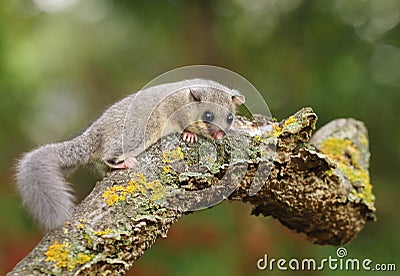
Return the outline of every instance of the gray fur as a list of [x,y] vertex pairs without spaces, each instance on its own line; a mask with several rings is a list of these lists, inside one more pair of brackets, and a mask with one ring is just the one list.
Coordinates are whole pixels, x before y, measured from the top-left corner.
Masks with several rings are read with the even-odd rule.
[[[227,130],[230,126],[225,119],[230,112],[234,114],[236,105],[233,99],[238,98],[244,103],[244,97],[238,92],[213,81],[200,79],[192,79],[173,83],[164,84],[148,88],[128,96],[110,107],[80,135],[68,141],[43,146],[24,155],[18,164],[16,177],[18,190],[21,195],[23,203],[42,226],[49,230],[57,228],[72,215],[74,207],[74,199],[71,186],[65,180],[63,176],[67,170],[75,168],[80,165],[96,161],[103,163],[111,162],[116,163],[123,161],[129,156],[136,157],[148,147],[164,136],[181,131],[186,128],[195,133],[205,134],[201,128],[191,123],[201,121],[201,113],[209,109],[213,110],[216,115],[216,123],[222,130]],[[194,98],[190,91],[189,87],[199,87],[204,90],[199,101]]]

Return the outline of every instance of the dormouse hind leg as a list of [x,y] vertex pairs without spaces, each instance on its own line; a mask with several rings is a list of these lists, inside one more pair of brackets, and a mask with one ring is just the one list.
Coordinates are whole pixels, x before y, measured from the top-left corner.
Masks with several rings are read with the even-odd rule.
[[184,131],[182,137],[183,141],[184,141],[188,143],[196,143],[197,141],[197,135],[194,133],[186,131]]
[[128,157],[128,158],[120,162],[116,163],[112,161],[105,161],[105,164],[111,168],[118,169],[130,169],[134,168],[138,165],[138,161],[133,157]]

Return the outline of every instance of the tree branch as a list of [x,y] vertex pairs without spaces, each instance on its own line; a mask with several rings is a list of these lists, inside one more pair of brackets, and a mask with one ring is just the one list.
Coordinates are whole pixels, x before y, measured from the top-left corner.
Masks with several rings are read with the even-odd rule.
[[273,122],[258,114],[250,121],[241,117],[235,124],[236,131],[221,141],[200,140],[197,145],[186,145],[175,136],[169,137],[154,145],[138,159],[143,166],[134,172],[129,170],[111,172],[102,181],[98,182],[92,193],[79,204],[73,217],[60,229],[47,233],[43,239],[8,275],[47,274],[85,275],[89,273],[101,273],[124,274],[143,253],[160,237],[166,237],[169,227],[185,213],[212,206],[225,199],[247,202],[253,205],[252,215],[272,216],[291,229],[303,233],[314,243],[337,245],[347,243],[357,235],[367,221],[375,219],[374,197],[368,171],[369,157],[367,130],[361,122],[350,119],[335,120],[322,128],[309,141],[317,119],[316,114],[309,108],[305,108],[281,122]]

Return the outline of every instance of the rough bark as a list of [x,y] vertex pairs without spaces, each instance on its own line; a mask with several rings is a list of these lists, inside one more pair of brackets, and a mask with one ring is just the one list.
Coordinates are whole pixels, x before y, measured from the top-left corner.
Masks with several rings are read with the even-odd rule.
[[374,197],[368,174],[369,157],[367,131],[362,122],[351,119],[335,120],[322,128],[311,138],[318,116],[309,108],[305,108],[281,122],[273,122],[259,114],[251,120],[240,118],[235,125],[236,131],[221,141],[200,140],[197,145],[186,145],[175,137],[170,137],[150,148],[139,160],[143,165],[135,172],[128,170],[111,172],[102,181],[98,182],[91,194],[79,204],[73,217],[60,229],[47,233],[43,239],[8,275],[64,274],[69,275],[104,274],[123,275],[143,253],[160,237],[166,238],[169,227],[186,213],[201,208],[210,207],[223,200],[239,200],[253,205],[253,215],[272,216],[291,229],[304,233],[313,243],[337,245],[347,243],[357,235],[367,221],[375,219]]

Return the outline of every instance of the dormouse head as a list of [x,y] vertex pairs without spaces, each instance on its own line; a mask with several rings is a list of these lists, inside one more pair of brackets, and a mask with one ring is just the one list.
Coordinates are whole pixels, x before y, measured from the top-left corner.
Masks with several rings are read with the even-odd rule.
[[194,101],[193,110],[189,111],[193,114],[192,121],[186,128],[186,130],[194,133],[203,135],[203,136],[215,139],[221,139],[225,136],[226,132],[231,126],[235,116],[236,108],[245,102],[245,97],[237,91],[228,88],[218,84],[214,86],[196,86],[189,88],[190,94]]

